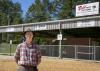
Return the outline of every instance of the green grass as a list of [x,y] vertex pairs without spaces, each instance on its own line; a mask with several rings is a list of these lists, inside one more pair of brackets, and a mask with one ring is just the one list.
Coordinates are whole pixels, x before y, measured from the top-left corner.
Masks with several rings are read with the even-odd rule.
[[[0,53],[4,54],[5,53],[10,53],[10,44],[6,43],[2,43],[0,46]],[[14,53],[17,46],[17,44],[12,44],[11,47],[11,53]]]

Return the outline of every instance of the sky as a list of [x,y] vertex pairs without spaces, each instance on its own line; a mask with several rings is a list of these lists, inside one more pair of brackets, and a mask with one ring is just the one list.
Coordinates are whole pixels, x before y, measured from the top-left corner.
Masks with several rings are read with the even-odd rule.
[[23,15],[24,13],[24,16],[27,11],[29,7],[32,3],[34,3],[35,0],[12,0],[15,4],[15,2],[19,2],[21,5],[22,11],[23,9]]

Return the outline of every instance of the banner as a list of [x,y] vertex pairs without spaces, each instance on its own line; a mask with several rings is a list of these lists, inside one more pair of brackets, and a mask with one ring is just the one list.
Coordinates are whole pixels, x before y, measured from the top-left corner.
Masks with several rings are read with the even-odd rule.
[[76,17],[80,16],[84,16],[91,15],[99,14],[99,2],[93,2],[95,3],[91,3],[79,5],[76,6]]

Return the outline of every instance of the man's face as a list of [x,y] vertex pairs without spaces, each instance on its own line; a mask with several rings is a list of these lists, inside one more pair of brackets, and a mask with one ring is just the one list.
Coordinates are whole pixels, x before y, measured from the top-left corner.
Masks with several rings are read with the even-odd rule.
[[25,35],[26,41],[31,42],[33,37],[33,33],[31,32],[26,32]]

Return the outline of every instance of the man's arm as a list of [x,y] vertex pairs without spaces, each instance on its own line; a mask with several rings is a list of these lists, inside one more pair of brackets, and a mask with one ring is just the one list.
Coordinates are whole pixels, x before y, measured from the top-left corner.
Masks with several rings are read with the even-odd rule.
[[41,61],[41,51],[39,47],[37,49],[37,64],[39,65]]
[[21,45],[19,44],[16,49],[14,57],[16,63],[18,64],[18,62],[20,58],[20,49]]

